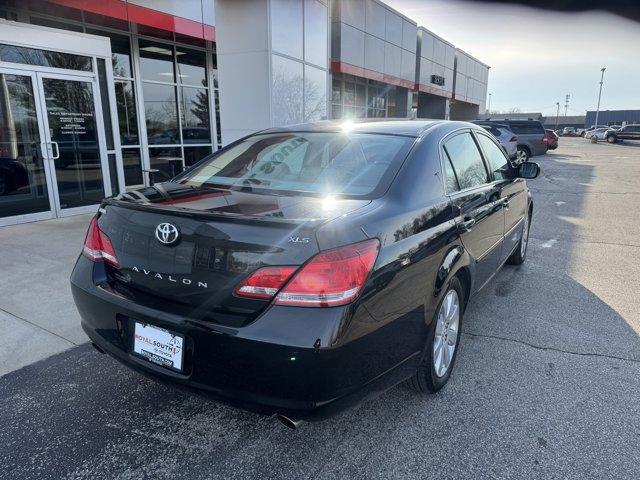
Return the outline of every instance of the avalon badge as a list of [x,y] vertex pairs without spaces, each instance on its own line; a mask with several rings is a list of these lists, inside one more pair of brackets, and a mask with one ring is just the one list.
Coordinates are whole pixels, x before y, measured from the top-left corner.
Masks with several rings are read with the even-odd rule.
[[179,232],[176,226],[170,223],[161,223],[156,227],[155,234],[156,239],[161,243],[165,245],[171,245],[177,242],[179,238]]

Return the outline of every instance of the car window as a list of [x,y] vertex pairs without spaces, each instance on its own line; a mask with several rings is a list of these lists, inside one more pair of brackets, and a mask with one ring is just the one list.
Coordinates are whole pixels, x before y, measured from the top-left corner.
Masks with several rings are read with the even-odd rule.
[[501,130],[498,128],[494,126],[484,125],[482,125],[482,128],[489,132],[496,137],[500,137],[501,133]]
[[285,132],[253,135],[230,147],[221,150],[202,163],[178,176],[173,181],[198,188],[209,187],[286,192],[292,195],[309,193],[316,194],[337,194],[374,197],[384,190],[401,164],[415,139],[409,137],[386,135],[337,132]]
[[470,133],[466,132],[455,136],[446,142],[444,148],[446,154],[451,162],[461,190],[470,188],[481,185],[488,182],[488,175],[479,150],[473,138]]
[[513,132],[519,135],[544,134],[544,129],[541,124],[537,123],[511,123],[510,126]]
[[508,160],[500,148],[489,138],[486,135],[478,134],[477,137],[483,151],[492,171],[495,180],[503,180],[509,178],[509,164]]
[[445,155],[444,162],[445,175],[446,191],[448,193],[452,193],[460,190],[460,189],[456,175],[452,166],[450,160],[447,155]]

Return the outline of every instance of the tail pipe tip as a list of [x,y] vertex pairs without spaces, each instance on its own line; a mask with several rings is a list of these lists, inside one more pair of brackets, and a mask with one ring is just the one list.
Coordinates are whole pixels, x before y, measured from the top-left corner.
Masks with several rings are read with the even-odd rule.
[[288,428],[294,430],[295,430],[304,422],[301,420],[295,420],[281,414],[278,414],[277,417],[278,421]]

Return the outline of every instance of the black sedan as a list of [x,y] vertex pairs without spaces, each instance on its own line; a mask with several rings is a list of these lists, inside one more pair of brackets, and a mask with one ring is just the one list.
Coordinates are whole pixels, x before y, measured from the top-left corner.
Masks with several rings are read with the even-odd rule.
[[529,161],[514,169],[495,139],[480,127],[464,122],[430,121],[391,121],[354,123],[322,122],[261,131],[227,146],[171,180],[105,200],[90,225],[83,251],[71,275],[72,291],[86,332],[96,347],[142,373],[179,384],[256,411],[277,414],[286,425],[295,426],[299,420],[321,419],[405,380],[419,392],[434,393],[446,384],[454,367],[464,312],[470,298],[487,283],[504,263],[519,264],[525,261],[533,201],[524,179],[538,176],[539,166]]

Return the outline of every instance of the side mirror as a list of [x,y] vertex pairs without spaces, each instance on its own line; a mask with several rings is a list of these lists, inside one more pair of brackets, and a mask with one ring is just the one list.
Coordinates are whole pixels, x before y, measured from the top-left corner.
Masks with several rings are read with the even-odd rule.
[[530,179],[534,179],[538,176],[540,172],[540,168],[538,164],[533,162],[527,162],[521,163],[518,167],[518,176],[521,178]]

